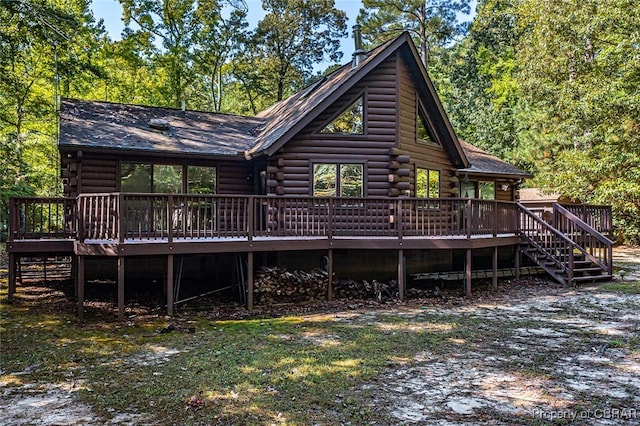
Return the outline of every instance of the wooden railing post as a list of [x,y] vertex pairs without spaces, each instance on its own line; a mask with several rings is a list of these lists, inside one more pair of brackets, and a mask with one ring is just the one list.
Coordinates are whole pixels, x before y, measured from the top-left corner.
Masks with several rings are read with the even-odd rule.
[[401,198],[399,198],[396,202],[396,224],[397,236],[400,242],[400,245],[402,245],[403,233],[403,220],[402,215],[403,203]]
[[467,206],[465,216],[466,216],[467,234],[467,238],[470,239],[472,234],[471,229],[473,225],[473,212],[472,208],[473,204],[471,199],[467,199]]
[[253,241],[254,236],[256,232],[255,219],[255,211],[256,213],[255,205],[257,201],[257,198],[253,196],[249,196],[247,200],[246,212],[247,218],[247,237],[249,242]]
[[17,206],[18,201],[15,197],[10,197],[9,202],[9,225],[8,242],[13,242],[18,233],[19,225],[19,220],[18,216],[19,210]]
[[86,218],[86,213],[85,209],[86,201],[86,197],[81,195],[77,196],[76,209],[77,211],[76,216],[78,232],[78,238],[80,242],[84,242],[86,238],[85,222]]
[[173,218],[174,206],[174,198],[172,194],[168,194],[166,211],[167,221],[167,238],[168,244],[173,244],[173,234],[174,222]]
[[494,212],[493,219],[493,237],[497,237],[498,232],[499,214],[499,206],[498,202],[494,200],[492,203]]
[[329,240],[333,239],[333,235],[334,229],[333,231],[334,217],[334,210],[333,197],[329,197],[328,199],[327,208],[328,212],[327,213],[327,236]]
[[125,239],[125,220],[124,213],[125,215],[124,200],[124,193],[118,193],[117,212],[117,222],[118,240],[120,244],[123,244]]

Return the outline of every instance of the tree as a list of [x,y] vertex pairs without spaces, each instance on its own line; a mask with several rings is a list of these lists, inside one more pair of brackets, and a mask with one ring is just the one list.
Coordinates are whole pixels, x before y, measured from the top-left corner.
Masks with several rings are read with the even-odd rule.
[[430,68],[430,74],[439,90],[440,95],[447,110],[458,136],[502,158],[527,169],[531,168],[520,153],[521,137],[524,133],[522,116],[528,113],[528,108],[522,97],[517,75],[519,68],[517,53],[520,34],[516,19],[517,11],[512,2],[501,0],[486,0],[478,2],[477,13],[466,37],[455,45],[445,50]]
[[314,63],[320,62],[325,58],[338,62],[342,56],[339,39],[346,36],[346,13],[336,9],[333,0],[263,0],[263,8],[267,13],[259,23],[247,47],[254,65],[259,68],[263,87],[269,87],[272,101],[278,101],[299,88],[312,71]]
[[364,8],[360,10],[357,22],[362,25],[364,40],[370,45],[377,45],[400,34],[404,31],[409,31],[418,47],[418,51],[425,66],[430,65],[431,53],[436,46],[443,46],[465,31],[465,25],[457,23],[457,13],[470,13],[469,0],[363,0]]
[[7,198],[12,195],[55,195],[59,193],[58,153],[56,149],[57,123],[56,118],[58,94],[77,94],[76,90],[83,90],[83,80],[96,78],[99,72],[92,62],[91,53],[93,44],[102,30],[101,25],[94,22],[86,1],[2,0],[0,4],[0,166],[3,173],[0,179],[0,216],[6,219]]
[[246,29],[248,25],[246,21],[247,11],[246,4],[233,0],[219,3],[215,1],[210,0],[199,2],[197,14],[201,21],[202,27],[196,38],[197,45],[194,52],[194,66],[197,76],[196,87],[193,92],[199,94],[194,100],[198,107],[216,112],[222,111],[223,106],[224,86],[231,83],[225,80],[225,72],[230,73],[229,63],[237,54],[242,43],[246,41]]
[[537,150],[530,150],[531,160],[538,168],[537,184],[586,202],[605,202],[613,205],[616,224],[628,242],[640,242],[640,96],[640,60],[637,43],[640,38],[640,12],[635,1],[600,2],[593,0],[556,2],[551,0],[523,0],[517,9],[523,34],[517,54],[521,69],[519,77],[523,95],[536,112],[527,116],[529,133],[536,142]]
[[[201,19],[196,14],[197,4],[196,0],[119,0],[122,5],[125,25],[129,26],[133,20],[138,26],[140,30],[128,32],[130,37],[139,32],[143,34],[140,40],[145,40],[149,43],[153,43],[156,37],[161,40],[163,50],[153,55],[158,67],[164,69],[167,75],[166,88],[169,96],[166,100],[167,104],[179,108],[188,97],[187,88],[194,80],[194,76],[192,68],[193,50],[197,36],[202,26]],[[142,47],[146,49],[152,49],[151,45]],[[216,14],[215,8],[210,13]]]

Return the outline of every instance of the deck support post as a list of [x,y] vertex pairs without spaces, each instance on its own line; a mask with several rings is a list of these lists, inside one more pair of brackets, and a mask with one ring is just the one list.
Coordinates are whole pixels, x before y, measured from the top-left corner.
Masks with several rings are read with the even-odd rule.
[[332,301],[333,299],[333,249],[329,249],[328,252],[328,260],[327,271],[328,275],[327,294],[327,301]]
[[254,298],[254,252],[247,252],[247,285],[246,289],[247,293],[247,310],[253,310]]
[[125,310],[125,300],[124,293],[125,287],[124,282],[125,264],[125,260],[124,256],[118,256],[117,266],[118,272],[118,294],[117,298],[118,312],[118,320],[124,320]]
[[405,271],[404,250],[399,248],[398,253],[398,295],[400,300],[404,301],[406,292],[406,275]]
[[167,257],[166,285],[167,299],[167,316],[174,316],[174,255],[169,254]]
[[77,307],[77,312],[78,316],[81,320],[84,319],[84,304],[85,282],[85,260],[84,256],[77,256],[76,265],[76,285]]
[[471,298],[472,294],[471,291],[472,269],[472,249],[468,248],[470,249],[466,249],[465,275],[465,294],[467,298]]
[[516,246],[515,249],[514,257],[515,275],[515,279],[519,280],[520,278],[520,250],[518,246]]
[[493,271],[492,272],[492,287],[495,291],[496,290],[498,285],[498,248],[496,245],[493,249],[492,266]]
[[14,253],[10,252],[8,258],[9,263],[9,267],[8,288],[8,301],[11,302],[13,301],[13,297],[16,291],[17,269],[17,265],[18,257]]

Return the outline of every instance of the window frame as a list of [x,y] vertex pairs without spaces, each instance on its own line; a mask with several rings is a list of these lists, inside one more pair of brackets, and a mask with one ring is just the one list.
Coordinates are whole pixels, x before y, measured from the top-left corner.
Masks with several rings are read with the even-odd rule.
[[[310,193],[312,197],[333,198],[363,198],[367,196],[367,189],[365,184],[367,180],[367,167],[366,161],[362,162],[355,162],[351,160],[319,160],[317,161],[310,162]],[[345,196],[341,195],[341,166],[360,166],[362,170],[362,181],[361,196]],[[315,195],[315,183],[316,182],[315,175],[315,169],[317,165],[330,165],[334,166],[335,180],[335,195]]]
[[[417,93],[416,96],[416,103],[415,126],[415,143],[420,144],[434,146],[442,146],[435,137],[435,133],[433,130],[433,126],[430,119],[428,114],[426,114],[426,109],[420,99]],[[418,127],[421,121],[430,140],[421,139],[423,138],[418,137]]]
[[[323,138],[328,138],[332,139],[337,138],[342,138],[365,139],[368,134],[368,104],[367,100],[368,96],[367,90],[363,90],[351,98],[345,107],[339,110],[327,120],[325,121],[313,131],[313,135]],[[323,130],[335,120],[358,100],[361,99],[363,104],[362,111],[362,117],[363,121],[362,125],[363,131],[362,133],[352,133],[330,132],[323,132]]]
[[[442,192],[442,170],[433,168],[425,167],[421,167],[417,165],[415,167],[415,187],[414,194],[416,198],[425,199],[436,199],[441,198]],[[418,195],[418,181],[419,177],[418,175],[420,170],[423,170],[427,172],[426,179],[426,196],[422,196]],[[429,184],[431,172],[437,173],[438,177],[438,193],[436,197],[430,197],[430,186]]]

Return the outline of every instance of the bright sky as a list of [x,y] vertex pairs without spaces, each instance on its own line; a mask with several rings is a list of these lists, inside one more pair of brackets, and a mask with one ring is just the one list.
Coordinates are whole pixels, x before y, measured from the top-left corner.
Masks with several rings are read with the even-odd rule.
[[[93,0],[91,6],[95,20],[103,19],[106,29],[113,40],[119,40],[124,26],[122,19],[122,8],[120,4],[117,0]],[[354,50],[353,41],[351,37],[351,27],[355,24],[358,13],[362,5],[362,0],[335,0],[336,8],[346,12],[348,19],[348,36],[341,40],[341,45],[344,56],[340,63],[345,63],[349,61]],[[264,16],[261,0],[244,0],[248,7],[248,19],[250,28],[254,28],[259,20]],[[476,0],[471,0],[471,16],[475,15]],[[461,19],[470,19],[470,17],[462,16]]]

